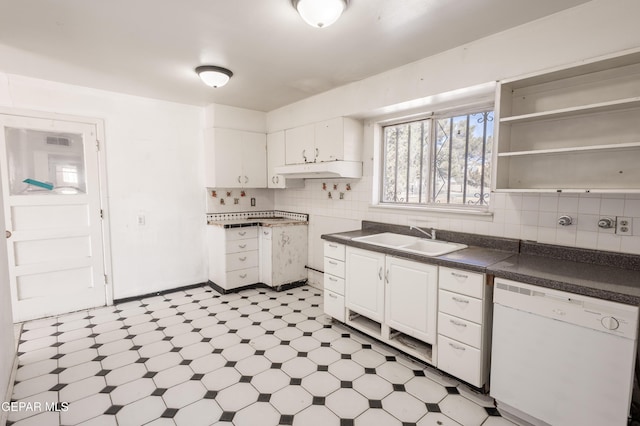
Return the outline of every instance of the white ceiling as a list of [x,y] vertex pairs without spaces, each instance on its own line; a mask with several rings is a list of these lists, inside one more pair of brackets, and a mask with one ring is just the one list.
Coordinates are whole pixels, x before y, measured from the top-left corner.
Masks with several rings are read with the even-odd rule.
[[[196,105],[217,103],[264,111],[268,111],[304,98],[420,59],[471,41],[586,2],[581,0],[352,0],[343,17],[333,26],[322,29],[313,28],[304,23],[287,0],[0,0],[0,71],[85,86]],[[193,69],[202,63],[229,67],[235,75],[227,86],[217,89],[208,88],[200,82]]]

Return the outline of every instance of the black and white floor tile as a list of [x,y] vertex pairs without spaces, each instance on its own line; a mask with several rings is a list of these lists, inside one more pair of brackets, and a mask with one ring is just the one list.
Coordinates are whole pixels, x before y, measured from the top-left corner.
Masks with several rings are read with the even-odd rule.
[[[493,426],[514,425],[499,415],[490,398],[478,394],[434,369],[404,356],[397,351],[330,320],[322,311],[322,295],[319,290],[307,286],[280,293],[264,289],[245,290],[234,294],[220,295],[207,286],[23,324],[18,347],[19,363],[12,401],[32,403],[31,408],[9,413],[9,425],[117,425],[121,426],[156,425],[230,425],[245,426],[294,425],[311,426],[476,425]],[[45,411],[45,403],[69,403],[65,410]]]

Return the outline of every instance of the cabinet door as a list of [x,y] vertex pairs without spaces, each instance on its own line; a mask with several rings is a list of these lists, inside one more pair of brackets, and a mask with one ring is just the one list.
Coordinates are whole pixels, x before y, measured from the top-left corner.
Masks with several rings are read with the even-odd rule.
[[315,124],[315,154],[317,154],[316,161],[321,162],[329,161],[344,160],[344,119],[341,117],[332,119]]
[[285,177],[275,174],[274,168],[285,164],[285,135],[283,130],[278,132],[272,133],[267,135],[267,182],[268,188],[285,188]]
[[385,258],[384,254],[372,252],[351,247],[347,247],[346,256],[346,262],[345,303],[347,308],[371,319],[380,322],[384,321],[384,285],[383,278],[384,274]]
[[206,179],[205,184],[207,187],[232,188],[241,187],[241,181],[243,156],[242,133],[231,129],[215,128],[205,129],[205,157]]
[[437,266],[419,263],[387,256],[386,263],[385,316],[385,322],[392,328],[425,342],[433,344],[436,340],[437,302]]
[[242,187],[253,188],[267,188],[267,168],[266,145],[266,136],[264,133],[242,132],[242,170],[241,183]]
[[285,158],[286,164],[300,164],[310,162],[314,162],[315,158],[315,127],[312,123],[311,125],[302,126],[286,130],[285,133]]

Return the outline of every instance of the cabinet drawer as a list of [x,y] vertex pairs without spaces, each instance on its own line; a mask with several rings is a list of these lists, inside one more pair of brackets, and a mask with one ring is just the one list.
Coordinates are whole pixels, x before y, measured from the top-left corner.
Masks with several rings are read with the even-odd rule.
[[345,279],[341,278],[325,273],[324,278],[324,287],[325,291],[328,290],[341,295],[344,295],[344,291]]
[[483,385],[482,380],[481,352],[477,349],[444,336],[438,334],[438,358],[438,363],[437,368],[442,370],[475,386],[479,387]]
[[345,304],[344,297],[333,292],[325,290],[324,295],[324,312],[328,315],[338,320],[338,321],[345,322]]
[[337,260],[331,258],[325,257],[324,260],[324,270],[325,274],[333,275],[340,278],[345,278],[345,262]]
[[324,241],[324,256],[343,261],[345,260],[345,246],[341,244],[329,242]]
[[259,271],[257,267],[249,268],[227,272],[226,276],[227,280],[227,289],[231,289],[251,284],[256,284],[259,280]]
[[439,272],[439,288],[455,292],[482,299],[483,295],[484,278],[484,274],[475,273],[462,270],[440,267]]
[[257,238],[258,233],[257,232],[257,226],[250,226],[252,227],[247,227],[231,228],[226,230],[226,239],[227,241],[253,238]]
[[439,311],[464,319],[475,322],[479,324],[482,322],[482,301],[478,299],[455,293],[444,290],[439,290]]
[[230,271],[256,267],[258,266],[258,252],[256,249],[255,251],[245,252],[230,254],[226,255],[226,267],[227,271]]
[[438,316],[438,333],[447,336],[456,340],[474,347],[480,349],[482,340],[482,327],[478,324],[459,318],[440,312]]
[[232,253],[236,253],[249,251],[258,250],[258,241],[256,238],[244,240],[226,240],[226,254]]

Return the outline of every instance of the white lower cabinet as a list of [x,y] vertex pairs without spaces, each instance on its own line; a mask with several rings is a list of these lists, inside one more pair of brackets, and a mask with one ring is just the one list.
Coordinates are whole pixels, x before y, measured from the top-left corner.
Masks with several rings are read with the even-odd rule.
[[347,287],[345,290],[345,300],[346,308],[371,320],[382,322],[384,319],[384,288],[385,260],[386,256],[384,254],[351,247],[346,247],[346,279]]
[[345,292],[345,245],[329,242],[324,242],[324,267],[325,271],[324,278],[324,312],[339,321],[345,322],[345,300],[344,296]]
[[226,290],[230,290],[258,282],[259,276],[258,234],[257,227],[224,228],[215,226],[207,226],[207,234],[209,253],[209,280]]
[[422,341],[432,344],[436,342],[436,318],[434,314],[437,310],[437,280],[438,270],[437,266],[415,262],[388,256],[386,262],[385,323],[394,329]]
[[433,364],[433,346],[436,340],[437,296],[437,266],[412,261],[352,247],[346,247],[345,303],[347,324],[373,336],[414,356]]
[[428,264],[340,244],[325,242],[324,285],[325,311],[328,315],[430,364],[478,388],[486,386],[489,374],[492,291],[484,274]]
[[489,376],[492,293],[486,283],[484,274],[469,272],[440,266],[439,289],[437,364],[438,368],[477,387],[481,387],[486,384]]

